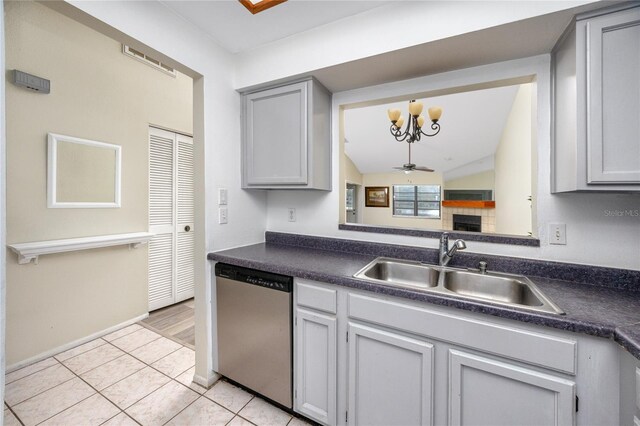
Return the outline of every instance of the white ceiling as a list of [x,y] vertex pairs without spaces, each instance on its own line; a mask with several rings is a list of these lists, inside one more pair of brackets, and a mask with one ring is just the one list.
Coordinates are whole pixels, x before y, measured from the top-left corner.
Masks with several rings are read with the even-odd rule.
[[163,4],[212,37],[220,46],[233,53],[249,50],[270,42],[281,39],[353,15],[387,4],[389,1],[351,0],[291,0],[254,15],[236,0],[198,0],[194,1],[160,0]]
[[[254,89],[259,86],[313,75],[333,93],[373,85],[453,70],[537,55],[549,52],[575,14],[598,7],[598,1],[548,14],[438,40],[321,68],[309,69],[297,74],[288,74],[282,77],[243,79],[241,73],[236,90]],[[335,24],[343,24],[343,31],[350,34],[366,14],[384,14],[405,8],[415,1],[399,0],[291,0],[254,15],[236,0],[158,0],[175,13],[210,36],[220,46],[244,59],[254,57],[254,51],[261,49],[273,49],[289,61],[292,57],[287,53],[288,42],[302,32],[335,31]],[[324,55],[331,45],[313,45],[318,55]],[[254,71],[260,64],[248,62],[249,76],[256,75]],[[570,7],[581,2],[556,0]],[[345,37],[343,43],[354,43],[353,37]],[[522,1],[517,6],[527,8],[527,2]]]
[[[412,145],[412,162],[419,166],[425,166],[442,173],[461,168],[473,169],[472,164],[493,155],[499,142],[516,94],[518,85],[453,94],[421,100],[425,106],[424,111],[431,106],[441,106],[443,110],[440,133],[434,137],[425,137]],[[387,116],[388,108],[399,108],[406,120],[408,113],[408,102],[400,102],[345,110],[345,152],[353,161],[361,173],[385,173],[393,171],[392,167],[400,166],[408,161],[408,144],[397,142],[389,131],[390,123]]]

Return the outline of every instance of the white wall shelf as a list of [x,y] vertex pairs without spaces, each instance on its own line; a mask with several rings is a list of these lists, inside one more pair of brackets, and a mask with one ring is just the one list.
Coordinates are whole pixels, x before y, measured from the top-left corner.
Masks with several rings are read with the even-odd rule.
[[18,264],[28,264],[33,260],[36,265],[38,262],[38,257],[42,255],[84,250],[123,245],[129,245],[129,248],[137,248],[141,245],[148,243],[154,234],[147,232],[116,234],[77,238],[44,241],[13,244],[7,246],[18,255]]

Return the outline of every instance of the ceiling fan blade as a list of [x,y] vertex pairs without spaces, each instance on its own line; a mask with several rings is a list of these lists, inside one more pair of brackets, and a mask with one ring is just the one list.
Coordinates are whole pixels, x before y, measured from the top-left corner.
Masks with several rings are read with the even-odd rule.
[[415,171],[416,170],[427,172],[434,172],[434,170],[426,167],[415,167]]
[[401,170],[405,170],[405,168],[403,167],[393,167],[393,169]]

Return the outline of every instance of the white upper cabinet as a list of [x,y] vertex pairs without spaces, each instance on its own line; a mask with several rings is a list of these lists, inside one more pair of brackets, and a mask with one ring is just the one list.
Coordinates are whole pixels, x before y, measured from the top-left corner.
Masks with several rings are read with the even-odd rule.
[[557,45],[553,54],[554,100],[553,192],[582,191],[640,191],[640,6],[595,16],[591,15],[579,17],[574,26]]
[[242,94],[242,101],[242,145],[243,167],[242,188],[271,189],[314,189],[331,190],[330,124],[331,94],[313,78],[304,81]]

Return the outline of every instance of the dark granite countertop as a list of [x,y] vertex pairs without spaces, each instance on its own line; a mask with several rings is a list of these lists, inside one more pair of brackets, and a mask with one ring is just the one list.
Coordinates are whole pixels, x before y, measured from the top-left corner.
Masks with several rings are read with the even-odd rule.
[[638,359],[640,360],[640,322],[635,324],[616,328],[615,335],[615,341],[617,342]]
[[539,313],[438,294],[411,290],[394,286],[388,286],[354,278],[354,274],[378,256],[378,254],[331,250],[268,242],[208,254],[210,260],[334,284],[346,287],[436,304],[559,329],[613,339],[640,360],[640,292],[609,287],[584,284],[541,277],[527,276],[567,314],[561,315]]

